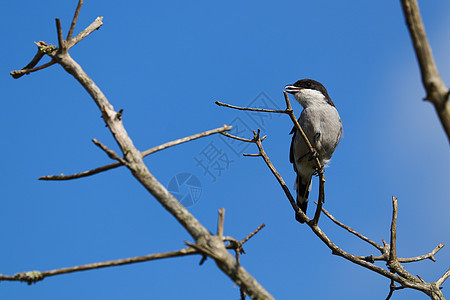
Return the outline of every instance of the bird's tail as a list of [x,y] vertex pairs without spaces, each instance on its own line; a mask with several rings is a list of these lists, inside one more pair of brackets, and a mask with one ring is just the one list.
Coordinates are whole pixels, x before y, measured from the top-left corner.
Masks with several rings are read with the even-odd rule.
[[[306,185],[303,181],[302,183],[302,178],[299,176],[297,176],[296,182],[297,200],[296,198],[297,204],[302,211],[306,214],[308,202],[308,198],[311,187],[311,182],[312,176],[308,179]],[[300,218],[296,216],[297,221],[301,222],[299,223],[304,223],[304,221]]]

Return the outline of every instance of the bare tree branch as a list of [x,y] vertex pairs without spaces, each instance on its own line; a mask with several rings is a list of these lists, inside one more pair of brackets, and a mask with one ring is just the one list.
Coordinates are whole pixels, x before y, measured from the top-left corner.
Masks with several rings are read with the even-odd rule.
[[58,43],[59,49],[62,51],[66,50],[66,49],[63,37],[62,31],[61,22],[59,18],[55,18],[57,30]]
[[217,231],[217,235],[221,240],[223,239],[224,227],[224,221],[225,211],[222,207],[220,210],[219,208],[219,217]]
[[71,48],[94,31],[100,28],[103,24],[102,19],[103,21],[103,17],[97,17],[90,25],[73,38],[67,41],[67,49]]
[[407,258],[398,258],[398,260],[400,263],[404,263],[417,262],[422,260],[429,259],[433,261],[434,262],[436,262],[436,260],[434,257],[435,254],[446,245],[442,243],[440,243],[436,248],[429,253],[427,254],[415,257]]
[[[189,136],[165,143],[161,145],[151,148],[142,152],[142,157],[145,157],[156,152],[184,143],[214,134],[221,133],[231,130],[232,126],[224,125],[222,127],[200,133]],[[98,173],[110,170],[124,165],[120,162],[114,163],[79,173],[70,175],[51,175],[40,177],[39,180],[57,181],[62,180],[68,180],[80,178],[89,176],[94,175]]]
[[49,62],[40,66],[36,67],[35,67],[38,62],[44,57],[45,53],[41,51],[42,46],[43,47],[48,46],[45,42],[40,41],[35,44],[39,47],[37,53],[34,57],[30,62],[30,63],[20,70],[16,70],[9,73],[15,79],[17,79],[32,72],[34,72],[48,67],[56,63],[52,60]]
[[392,280],[391,279],[390,289],[389,293],[386,299],[387,300],[389,300],[393,294],[393,292],[397,290],[404,289],[404,287],[400,286],[399,287],[394,284],[396,283]]
[[[309,226],[316,236],[320,238],[324,243],[332,252],[332,254],[340,256],[347,260],[377,273],[391,280],[392,282],[388,299],[391,297],[394,290],[406,288],[411,288],[422,291],[433,299],[444,299],[442,292],[440,291],[438,283],[441,283],[450,276],[450,270],[435,283],[428,283],[412,275],[404,269],[400,262],[410,262],[422,260],[427,258],[434,259],[433,255],[445,245],[441,244],[430,253],[420,256],[411,258],[399,259],[397,256],[395,244],[396,244],[397,204],[397,199],[393,196],[393,214],[391,226],[391,241],[392,247],[383,240],[383,246],[378,244],[340,222],[329,213],[321,207],[321,209],[331,220],[339,226],[347,230],[373,246],[383,254],[380,256],[359,256],[353,255],[345,251],[332,242],[330,238],[324,233],[314,221],[309,219],[298,207],[284,181],[271,162],[262,145],[259,132],[254,132],[254,136],[253,140],[243,139],[247,142],[255,143],[259,150],[258,156],[261,156],[279,183],[285,193],[295,212],[299,214],[304,221]],[[373,264],[376,260],[382,260],[386,261],[389,267],[390,271],[384,269]],[[394,282],[398,282],[401,286],[395,286]]]
[[[78,266],[56,269],[48,271],[33,271],[18,273],[12,276],[0,274],[0,281],[17,281],[26,282],[29,284],[35,283],[42,280],[47,277],[102,268],[126,265],[160,259],[184,256],[193,255],[204,254],[205,250],[209,255],[216,255],[215,253],[207,248],[187,242],[184,242],[190,246],[190,247],[174,251],[150,254],[148,255],[128,258],[108,261],[88,264]],[[247,242],[250,238],[260,231],[265,225],[263,224],[241,241],[238,242],[237,240],[231,237],[223,237],[223,226],[225,209],[221,208],[219,211],[218,230],[218,234],[215,236],[224,241],[232,241],[226,248],[234,251],[239,254],[245,253],[242,248],[243,244]],[[241,288],[241,295],[246,293]]]
[[131,264],[166,258],[167,258],[199,254],[199,252],[191,247],[169,252],[151,254],[143,256],[115,260],[70,267],[41,272],[37,271],[18,273],[12,276],[4,275],[0,275],[0,281],[21,281],[26,282],[29,284],[42,280],[47,277],[64,274],[108,267]]
[[82,6],[83,4],[83,0],[79,0],[74,16],[69,30],[67,35],[66,40],[70,40],[72,37],[73,32],[76,25],[77,20]]
[[[322,212],[332,221],[339,226],[351,233],[355,235],[364,241],[368,243],[380,251],[383,254],[380,256],[376,256],[360,257],[360,258],[370,262],[378,261],[382,260],[387,262],[389,258],[389,245],[384,242],[384,246],[382,246],[370,239],[366,237],[350,227],[344,224],[338,220],[330,213],[326,209],[322,208]],[[430,252],[426,254],[415,257],[405,258],[397,258],[399,263],[404,263],[417,262],[422,260],[429,259],[435,262],[434,255],[441,249],[445,246],[442,242],[435,249]],[[315,205],[318,203],[314,201]]]
[[[384,247],[375,242],[356,231],[350,227],[346,225],[345,225],[339,221],[332,215],[326,209],[322,208],[322,212],[332,221],[339,226],[343,228],[349,232],[355,235],[364,241],[368,243],[373,246],[380,251],[383,252],[384,248]],[[314,201],[314,203],[316,203],[317,204],[318,203]]]
[[396,243],[396,238],[397,218],[397,213],[398,207],[397,202],[397,198],[393,197],[392,198],[393,208],[393,212],[391,225],[390,234],[390,244],[389,261],[392,261],[397,260]]
[[436,285],[439,287],[447,280],[450,275],[450,269],[446,271],[443,276],[436,281]]
[[67,50],[102,24],[101,18],[97,18],[91,25],[74,38],[66,43],[62,40],[62,28],[57,20],[59,48],[47,53],[55,62],[59,64],[80,83],[93,99],[101,112],[103,120],[113,136],[122,152],[124,162],[133,175],[157,200],[189,233],[195,241],[194,248],[213,258],[220,269],[244,290],[246,294],[255,299],[272,299],[274,298],[246,271],[227,250],[222,240],[212,234],[152,175],[144,163],[141,152],[137,149],[125,129],[121,118],[117,118],[118,114],[103,93],[90,77],[86,74],[79,64],[72,59]]
[[216,105],[234,109],[248,111],[262,112],[277,113],[282,113],[287,114],[286,110],[277,110],[265,109],[255,108],[241,107],[232,105],[218,101],[214,101]]
[[123,164],[124,165],[128,164],[127,163],[124,159],[120,158],[114,151],[110,149],[106,146],[97,140],[96,139],[92,139],[93,143],[105,152],[112,160],[116,160]]
[[449,141],[450,143],[450,112],[449,91],[442,79],[439,73],[433,57],[431,48],[428,41],[418,5],[417,0],[401,0],[404,16],[412,41],[421,72],[422,82],[427,94],[425,99],[431,102],[434,106]]
[[245,243],[251,238],[258,233],[261,229],[265,227],[266,225],[263,223],[245,238],[241,241],[241,244],[244,244]]

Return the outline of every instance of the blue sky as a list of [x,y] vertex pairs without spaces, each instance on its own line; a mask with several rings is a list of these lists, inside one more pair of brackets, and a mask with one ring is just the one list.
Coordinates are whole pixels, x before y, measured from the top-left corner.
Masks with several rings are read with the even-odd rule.
[[[160,2],[137,1],[117,2],[98,0],[85,2],[75,33],[79,32],[98,16],[104,16],[104,26],[71,50],[71,54],[100,87],[116,109],[124,108],[124,123],[136,146],[142,150],[181,137],[233,123],[245,129],[244,138],[260,126],[268,137],[263,144],[272,161],[287,183],[292,186],[295,177],[288,157],[291,124],[287,116],[273,116],[261,122],[245,113],[217,107],[214,100],[245,106],[261,100],[283,109],[282,87],[303,77],[322,81],[340,112],[344,127],[344,136],[326,172],[326,208],[341,221],[380,243],[382,238],[388,239],[392,195],[399,197],[398,252],[400,257],[415,256],[429,252],[441,242],[449,244],[450,230],[448,215],[450,188],[448,143],[431,105],[425,102],[417,65],[398,1],[380,1],[373,3],[362,1],[296,1]],[[32,270],[45,270],[179,249],[191,239],[182,227],[122,168],[88,178],[67,182],[43,182],[36,179],[42,175],[74,173],[110,163],[109,158],[89,141],[94,137],[117,151],[115,143],[101,120],[99,111],[86,92],[59,65],[13,81],[8,72],[25,66],[36,52],[35,41],[57,44],[54,18],[60,17],[66,33],[77,1],[44,1],[6,1],[0,14],[3,41],[0,80],[3,115],[0,119],[2,129],[2,155],[0,229],[2,240],[0,251],[0,274],[10,274]],[[179,173],[191,173],[201,184],[201,197],[189,209],[210,231],[215,231],[219,207],[226,208],[225,233],[241,240],[263,222],[268,226],[246,244],[242,264],[276,299],[384,299],[388,293],[389,280],[331,254],[309,229],[295,222],[292,210],[280,187],[260,158],[244,158],[229,141],[213,136],[155,154],[145,159],[151,172],[166,186]],[[0,295],[8,299],[239,299],[239,289],[209,260],[202,266],[198,265],[200,257],[185,257],[53,277],[31,286],[14,282],[0,284]],[[449,2],[442,1],[420,1],[423,18],[441,75],[446,83],[450,82]],[[319,224],[336,244],[353,254],[366,255],[379,253],[330,223],[323,215]],[[450,267],[450,250],[445,247],[436,255],[437,262],[426,261],[406,266],[412,274],[419,274],[427,281],[435,281]],[[213,177],[196,164],[213,145],[220,152],[222,171],[211,166]],[[393,299],[427,299],[421,292],[397,291]],[[257,148],[251,144],[244,152],[255,153]],[[310,198],[317,197],[315,180]],[[293,102],[297,116],[302,108]]]

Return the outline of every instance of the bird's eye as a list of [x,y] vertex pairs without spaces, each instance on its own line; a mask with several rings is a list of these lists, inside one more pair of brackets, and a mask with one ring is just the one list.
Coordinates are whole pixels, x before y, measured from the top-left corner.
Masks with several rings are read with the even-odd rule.
[[305,83],[307,84],[306,85],[309,87],[310,87],[312,83],[309,81]]

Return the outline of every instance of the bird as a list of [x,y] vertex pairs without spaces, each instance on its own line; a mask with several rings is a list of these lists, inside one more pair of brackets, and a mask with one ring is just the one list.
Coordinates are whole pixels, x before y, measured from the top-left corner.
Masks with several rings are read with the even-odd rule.
[[[286,85],[284,89],[289,93],[294,95],[295,98],[303,108],[298,121],[316,153],[311,152],[301,135],[294,126],[290,134],[293,134],[290,149],[290,161],[297,176],[295,181],[294,188],[297,194],[296,201],[300,209],[306,214],[308,202],[308,198],[311,187],[312,176],[318,173],[315,157],[317,156],[322,166],[325,166],[330,160],[341,139],[343,131],[342,122],[338,112],[325,87],[320,82],[310,79],[301,79],[292,84]],[[304,223],[303,219],[296,214],[296,218],[300,223]]]

